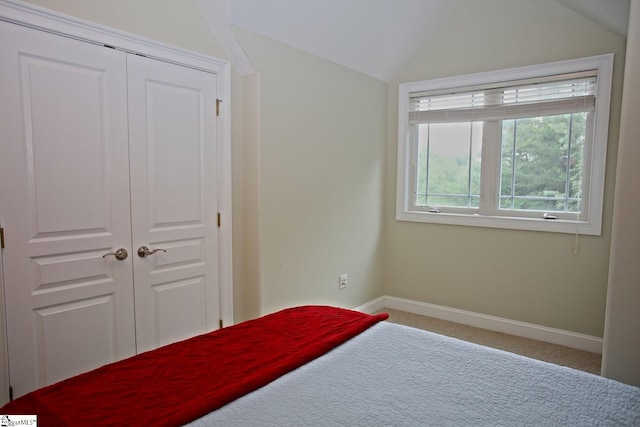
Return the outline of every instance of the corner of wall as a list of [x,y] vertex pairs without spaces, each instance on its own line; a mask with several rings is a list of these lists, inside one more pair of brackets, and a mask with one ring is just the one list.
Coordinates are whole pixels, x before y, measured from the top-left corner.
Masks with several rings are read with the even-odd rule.
[[203,13],[210,27],[218,39],[229,56],[232,62],[242,76],[255,73],[256,72],[248,56],[245,52],[237,39],[235,33],[231,30],[230,21],[229,0],[196,0],[196,3]]
[[243,237],[244,253],[244,319],[254,318],[262,315],[260,241],[259,215],[260,209],[259,199],[260,195],[260,76],[257,72],[242,77],[243,131],[242,143],[243,147],[242,199],[244,207],[251,207],[243,210],[243,217],[244,233]]

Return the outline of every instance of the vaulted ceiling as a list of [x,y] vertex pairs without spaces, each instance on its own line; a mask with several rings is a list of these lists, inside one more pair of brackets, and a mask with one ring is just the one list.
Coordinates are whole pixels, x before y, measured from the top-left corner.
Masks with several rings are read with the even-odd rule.
[[[255,32],[296,48],[337,63],[387,82],[394,74],[422,45],[452,10],[466,2],[480,0],[198,0],[204,12],[215,25],[229,25]],[[609,30],[626,38],[626,33],[630,0],[554,0]]]

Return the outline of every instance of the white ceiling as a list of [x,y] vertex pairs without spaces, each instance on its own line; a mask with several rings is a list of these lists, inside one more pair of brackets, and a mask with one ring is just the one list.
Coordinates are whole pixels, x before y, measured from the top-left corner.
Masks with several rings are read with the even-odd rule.
[[[231,25],[258,33],[283,43],[345,66],[384,81],[389,81],[402,65],[419,49],[435,28],[437,23],[445,19],[452,10],[463,2],[476,0],[227,0],[225,14]],[[626,37],[629,4],[630,0],[555,0],[608,29]],[[202,5],[208,0],[199,0]]]

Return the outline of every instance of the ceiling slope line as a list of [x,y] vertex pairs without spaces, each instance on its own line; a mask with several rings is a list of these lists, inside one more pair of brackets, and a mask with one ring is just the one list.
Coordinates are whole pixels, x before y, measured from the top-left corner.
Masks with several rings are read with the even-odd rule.
[[203,13],[209,25],[224,49],[229,56],[232,63],[242,76],[257,73],[248,56],[237,39],[235,33],[231,30],[230,23],[231,22],[229,0],[196,0],[196,3]]
[[606,2],[599,0],[555,0],[559,3],[604,28],[615,33],[620,36],[626,38],[627,34],[628,20],[630,3],[629,0],[610,0]]

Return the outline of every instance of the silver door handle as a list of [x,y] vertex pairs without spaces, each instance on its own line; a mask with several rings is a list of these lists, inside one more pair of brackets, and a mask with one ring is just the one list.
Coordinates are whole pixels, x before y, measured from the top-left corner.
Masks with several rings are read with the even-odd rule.
[[149,255],[151,255],[159,251],[162,251],[166,253],[166,249],[159,248],[152,250],[148,250],[150,249],[146,246],[141,246],[138,250],[137,252],[139,256],[143,258]]
[[112,253],[107,253],[101,256],[104,258],[107,256],[112,255],[118,260],[123,260],[127,258],[128,256],[126,249],[122,248],[119,249]]

